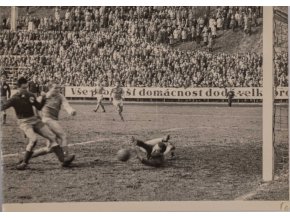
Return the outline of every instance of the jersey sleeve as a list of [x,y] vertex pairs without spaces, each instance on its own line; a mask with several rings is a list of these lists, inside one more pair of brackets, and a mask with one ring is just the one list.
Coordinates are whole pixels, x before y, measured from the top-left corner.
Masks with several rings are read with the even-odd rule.
[[14,106],[15,98],[11,97],[13,98],[8,99],[5,103],[0,105],[1,107],[0,106],[1,110],[2,111]]

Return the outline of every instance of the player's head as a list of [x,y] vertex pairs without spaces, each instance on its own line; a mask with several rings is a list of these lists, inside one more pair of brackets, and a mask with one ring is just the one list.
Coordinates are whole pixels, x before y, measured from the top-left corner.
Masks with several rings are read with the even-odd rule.
[[33,77],[33,81],[36,81],[37,80],[37,76],[35,74]]
[[164,153],[166,149],[166,145],[162,142],[160,142],[158,143],[154,146],[152,150],[152,154],[160,154]]
[[17,82],[17,85],[19,89],[23,90],[27,90],[28,86],[28,82],[26,78],[22,77],[20,77]]

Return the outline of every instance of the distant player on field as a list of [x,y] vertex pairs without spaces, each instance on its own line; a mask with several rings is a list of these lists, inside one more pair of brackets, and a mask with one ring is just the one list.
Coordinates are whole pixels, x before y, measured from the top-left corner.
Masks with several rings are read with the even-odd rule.
[[121,86],[120,81],[116,81],[116,86],[111,90],[110,97],[112,102],[115,107],[117,107],[117,110],[122,121],[124,121],[123,114],[122,116],[123,108],[123,101],[124,91],[122,87]]
[[233,106],[232,105],[232,102],[235,95],[235,93],[233,89],[232,89],[227,93],[228,103],[229,107]]
[[[71,107],[69,103],[66,99],[60,92],[60,88],[61,88],[58,84],[54,83],[55,84],[50,84],[49,89],[45,96],[46,100],[44,105],[41,111],[42,113],[42,122],[45,123],[56,136],[58,141],[62,147],[62,148],[66,153],[67,154],[67,136],[64,130],[61,126],[58,120],[59,118],[59,113],[61,109],[62,105],[69,115],[74,116],[76,115],[76,110]],[[47,154],[52,152],[51,148],[52,147],[48,146],[47,147],[38,149],[34,151],[32,157],[36,157]]]
[[[6,75],[3,74],[1,77],[0,89],[1,91],[1,105],[5,104],[10,97],[11,96],[11,92],[10,87],[6,82]],[[2,124],[6,124],[6,118],[7,116],[6,113],[5,109],[2,113]]]
[[[143,164],[149,166],[156,167],[160,167],[164,164],[165,160],[165,155],[171,153],[172,158],[174,155],[175,146],[174,146],[169,142],[170,136],[168,135],[163,138],[158,138],[154,139],[144,142],[133,137],[131,138],[131,142],[134,146],[138,146],[139,148],[135,150],[137,155],[137,157],[141,162]],[[143,158],[141,154],[138,152],[142,149],[145,150],[146,154],[147,154],[147,158]]]
[[17,93],[10,98],[7,102],[1,105],[1,111],[13,107],[15,110],[17,116],[20,129],[23,130],[29,141],[28,145],[26,147],[26,151],[24,155],[23,161],[17,165],[16,169],[21,170],[25,170],[32,156],[34,148],[37,142],[37,137],[36,133],[45,138],[49,140],[49,145],[51,149],[56,155],[63,166],[68,166],[74,159],[74,155],[65,156],[63,151],[57,142],[55,136],[51,130],[41,121],[39,117],[35,115],[33,111],[33,107],[37,108],[38,110],[42,109],[45,103],[45,98],[40,102],[37,101],[35,95],[28,91],[28,81],[22,77],[18,79],[17,84],[19,89]]
[[102,111],[105,112],[105,110],[104,106],[102,102],[103,98],[103,94],[105,90],[100,81],[98,81],[97,84],[96,89],[97,105],[95,110],[92,111],[97,112],[100,106],[102,106],[100,107],[104,110]]

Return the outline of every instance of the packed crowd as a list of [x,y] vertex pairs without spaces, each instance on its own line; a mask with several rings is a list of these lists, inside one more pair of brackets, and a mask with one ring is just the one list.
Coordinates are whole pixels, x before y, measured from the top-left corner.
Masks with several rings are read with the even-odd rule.
[[261,86],[261,73],[262,59],[261,55],[256,54],[238,55],[230,55],[222,53],[212,54],[214,53],[203,51],[183,51],[155,42],[147,42],[141,39],[134,37],[128,37],[127,34],[117,31],[112,34],[108,34],[109,29],[103,29],[96,33],[94,32],[15,32],[5,31],[1,32],[0,48],[0,60],[3,66],[11,66],[24,68],[27,67],[26,71],[31,77],[34,73],[39,76],[43,83],[50,80],[55,79],[66,85],[92,85],[98,80],[102,81],[105,85],[110,85],[114,84],[115,80],[121,80],[122,84],[126,86],[185,87],[210,86],[214,87],[227,86]]
[[275,77],[274,76],[275,82],[275,86],[282,87],[288,87],[288,53],[282,53],[278,54],[275,54],[274,60],[275,59],[274,63],[274,67]]
[[[148,41],[152,41],[160,43],[173,43],[190,40],[199,42],[201,41],[207,44],[211,37],[214,38],[217,34],[217,30],[224,29],[242,29],[250,34],[252,25],[258,25],[258,20],[261,16],[262,7],[218,7],[214,10],[209,7],[181,7],[71,7],[62,9],[55,7],[53,15],[49,16],[38,17],[29,15],[29,9],[26,16],[20,16],[18,19],[18,28],[31,31],[35,30],[52,31],[98,31],[102,28],[112,27],[112,31],[121,30],[132,36],[139,37],[144,37]],[[4,19],[3,24],[4,28],[9,28],[9,19]]]
[[[73,7],[67,9],[63,15],[63,10],[55,9],[54,17],[44,18],[19,19],[19,27],[28,28],[29,31],[22,31],[12,32],[8,30],[0,30],[0,63],[4,68],[14,67],[22,70],[14,72],[17,78],[19,73],[30,77],[36,74],[43,85],[52,80],[57,80],[63,85],[86,86],[93,86],[98,79],[106,86],[112,86],[117,79],[125,86],[168,87],[222,87],[226,86],[249,87],[262,85],[262,58],[260,54],[250,53],[241,55],[237,54],[213,53],[209,51],[190,50],[186,51],[173,48],[169,45],[180,41],[193,40],[198,40],[191,29],[211,37],[203,37],[203,44],[210,44],[210,39],[215,37],[216,29],[242,28],[246,31],[249,26],[245,21],[244,17],[251,18],[251,22],[261,15],[261,9],[257,7],[231,7],[217,8],[214,15],[207,13],[196,16],[196,7],[166,7],[162,9],[153,7]],[[278,66],[280,84],[285,85],[288,81],[285,64]],[[238,19],[237,13],[244,18]],[[184,35],[183,30],[190,29]],[[232,18],[236,20],[233,27]],[[224,20],[220,26],[219,19]],[[285,57],[279,59],[285,61]]]

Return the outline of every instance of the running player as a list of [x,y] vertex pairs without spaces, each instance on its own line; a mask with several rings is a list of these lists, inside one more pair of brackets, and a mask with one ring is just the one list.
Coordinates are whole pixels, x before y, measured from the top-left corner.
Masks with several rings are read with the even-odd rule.
[[1,111],[5,110],[11,107],[15,108],[15,112],[18,119],[18,123],[21,130],[23,130],[29,141],[24,155],[23,161],[17,165],[16,169],[21,170],[25,170],[32,156],[34,148],[37,142],[37,134],[49,140],[49,145],[51,149],[56,155],[63,166],[67,166],[73,161],[75,156],[71,155],[65,156],[62,149],[56,141],[56,137],[50,129],[40,119],[40,118],[35,115],[33,111],[33,107],[38,108],[36,109],[41,110],[45,103],[45,98],[40,102],[37,101],[35,96],[31,92],[27,91],[28,87],[28,81],[22,77],[17,80],[17,85],[19,89],[17,93],[10,98],[7,102],[1,105]]
[[172,158],[173,156],[174,158],[174,153],[175,147],[169,142],[170,136],[168,135],[163,138],[158,138],[154,139],[144,142],[133,137],[131,139],[131,143],[135,146],[137,146],[141,148],[141,150],[145,151],[147,155],[147,159],[142,157],[142,156],[139,152],[140,149],[135,149],[137,156],[138,159],[145,165],[155,167],[160,167],[164,164],[165,160],[165,155],[169,154],[170,153]]
[[100,106],[102,106],[100,107],[104,110],[102,111],[105,112],[105,109],[103,103],[102,105],[103,95],[104,91],[105,91],[103,86],[102,85],[100,81],[97,81],[96,92],[97,101],[97,105],[95,110],[92,111],[97,112]]
[[122,116],[123,108],[123,101],[124,91],[122,87],[121,86],[120,81],[116,81],[116,85],[111,91],[110,95],[111,101],[113,104],[117,109],[118,113],[121,118],[122,121],[124,121],[123,114]]
[[[6,83],[6,75],[3,74],[1,77],[0,89],[1,91],[1,105],[5,104],[6,103],[8,98],[10,98],[11,94],[10,86]],[[6,119],[7,115],[5,109],[2,113],[2,124],[6,124]]]
[[[60,125],[58,119],[59,121],[59,113],[61,109],[62,105],[69,115],[74,116],[76,115],[76,110],[71,107],[71,106],[64,96],[60,93],[60,89],[61,87],[57,84],[49,84],[50,90],[46,93],[45,98],[46,100],[44,105],[41,111],[42,113],[42,122],[45,123],[56,136],[59,143],[62,147],[62,148],[65,152],[66,156],[68,154],[67,143],[67,136],[64,130]],[[50,146],[46,146],[48,147],[41,148],[34,151],[32,157],[36,157],[47,154],[52,152],[52,150]]]

